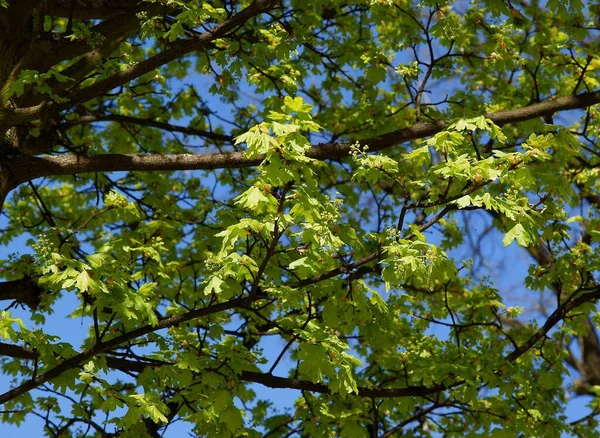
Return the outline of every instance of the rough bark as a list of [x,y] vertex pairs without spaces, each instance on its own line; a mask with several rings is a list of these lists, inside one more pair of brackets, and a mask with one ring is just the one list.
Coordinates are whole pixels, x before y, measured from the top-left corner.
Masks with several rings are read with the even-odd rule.
[[[22,155],[14,159],[14,165],[18,170],[18,183],[45,176],[75,174],[89,172],[128,171],[162,171],[250,167],[259,164],[264,157],[248,159],[242,152],[230,152],[232,153],[164,155],[160,154],[111,154],[91,156],[47,156],[35,157]],[[586,107],[600,102],[600,90],[596,92],[558,98],[512,110],[488,114],[485,116],[499,125],[524,121],[567,110]],[[434,123],[416,123],[410,127],[394,131],[377,137],[361,140],[361,144],[369,146],[369,151],[379,151],[408,141],[427,137],[433,135],[447,127],[450,122],[439,121]],[[306,155],[319,160],[342,159],[349,155],[353,142],[341,142],[316,145]]]
[[7,300],[11,300],[28,305],[31,309],[36,309],[39,304],[42,292],[44,292],[42,288],[38,286],[36,282],[29,278],[26,277],[18,280],[4,282],[0,282],[0,301]]

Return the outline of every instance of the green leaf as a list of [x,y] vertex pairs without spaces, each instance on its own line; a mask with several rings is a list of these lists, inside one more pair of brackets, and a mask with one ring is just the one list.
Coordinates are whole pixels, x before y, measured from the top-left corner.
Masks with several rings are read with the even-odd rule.
[[414,161],[415,165],[429,165],[431,161],[431,155],[428,144],[414,150],[405,156],[409,160]]
[[212,406],[216,413],[220,413],[224,409],[232,404],[232,397],[231,393],[227,390],[221,390],[216,392],[214,399],[212,403]]
[[298,268],[301,267],[310,267],[310,265],[306,262],[310,259],[307,257],[303,257],[294,261],[289,264],[289,269],[293,270]]
[[76,280],[76,286],[80,291],[81,292],[86,292],[90,289],[91,280],[87,271],[83,270],[77,275]]
[[504,246],[508,246],[516,239],[518,244],[521,246],[526,247],[532,243],[529,237],[524,228],[521,224],[517,224],[511,228],[505,235],[502,241]]
[[[0,312],[0,370],[5,383],[0,428],[25,422],[31,436],[119,435],[123,438],[178,434],[176,428],[205,437],[414,435],[419,436],[598,436],[596,417],[576,415],[577,395],[588,394],[589,413],[600,410],[593,373],[570,373],[569,362],[593,371],[598,351],[590,323],[600,323],[594,296],[600,267],[600,145],[598,4],[592,2],[553,0],[546,4],[492,0],[477,2],[396,1],[194,2],[182,0],[124,1],[0,1],[1,51],[0,244],[0,299],[7,312]],[[494,246],[499,231],[505,245],[529,246],[532,266],[516,266],[514,247]],[[548,311],[529,313],[514,304],[538,299],[539,292],[559,299],[543,301]],[[569,348],[578,340],[585,348]]]
[[208,282],[204,291],[205,296],[206,295],[213,295],[213,294],[217,295],[221,292],[224,281],[216,275],[213,275]]
[[309,113],[312,109],[312,106],[304,103],[304,100],[300,97],[295,97],[293,98],[289,96],[285,96],[284,101],[284,107],[287,112]]
[[472,198],[468,195],[466,195],[456,200],[456,203],[459,208],[465,208],[472,204]]
[[108,258],[108,255],[103,253],[98,253],[94,254],[91,254],[85,257],[90,265],[93,269],[98,269],[102,267],[106,262]]
[[246,209],[255,211],[258,213],[269,212],[273,212],[277,211],[278,203],[276,199],[272,195],[264,193],[260,188],[253,186],[234,199],[236,204]]
[[150,282],[142,285],[137,291],[139,295],[144,296],[151,296],[154,289],[158,284],[157,282]]
[[241,414],[239,410],[235,407],[231,406],[223,411],[223,421],[225,421],[226,426],[229,431],[232,432],[238,431],[240,429],[244,426],[244,422]]

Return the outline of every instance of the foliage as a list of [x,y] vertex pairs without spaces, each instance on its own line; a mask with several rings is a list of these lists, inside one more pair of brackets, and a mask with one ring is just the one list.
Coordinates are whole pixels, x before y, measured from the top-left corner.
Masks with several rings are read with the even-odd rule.
[[[37,416],[47,437],[171,437],[189,430],[195,436],[383,436],[594,436],[600,411],[600,344],[598,337],[600,202],[599,171],[600,33],[599,3],[482,0],[466,2],[264,0],[228,1],[0,0],[0,139],[1,266],[0,364],[4,377],[0,421],[19,426]],[[588,410],[575,416],[570,408],[573,394],[587,398]],[[269,394],[292,394],[296,401],[287,408]]]

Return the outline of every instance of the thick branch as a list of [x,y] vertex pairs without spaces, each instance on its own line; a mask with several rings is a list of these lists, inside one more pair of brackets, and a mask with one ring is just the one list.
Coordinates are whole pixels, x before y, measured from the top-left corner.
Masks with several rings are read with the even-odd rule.
[[241,26],[248,20],[273,7],[277,0],[255,0],[255,1],[235,15],[219,24],[209,31],[190,39],[174,41],[169,48],[124,70],[81,90],[70,97],[69,101],[63,104],[47,103],[10,111],[5,109],[0,115],[0,126],[13,126],[27,123],[40,118],[45,110],[50,107],[49,111],[55,112],[68,109],[79,104],[101,96],[113,89],[123,85],[191,52],[205,49],[216,39],[226,36],[230,32]]
[[262,158],[248,159],[241,151],[232,153],[195,155],[191,154],[164,155],[158,154],[147,154],[143,155],[131,154],[108,154],[96,156],[34,156],[22,155],[11,159],[11,168],[14,169],[13,176],[17,184],[46,175],[66,175],[90,172],[121,171],[169,171],[197,169],[239,168],[259,165]]
[[5,300],[15,300],[18,302],[23,303],[34,309],[38,306],[43,289],[38,286],[34,281],[26,277],[22,279],[4,282],[0,282],[0,301]]
[[[137,155],[61,156],[34,157],[22,156],[12,164],[18,169],[18,183],[45,176],[73,174],[91,172],[118,171],[151,171],[238,168],[255,166],[261,162],[264,157],[249,159],[239,152],[195,155],[190,154],[164,155],[157,154]],[[586,107],[600,103],[600,90],[596,92],[551,99],[525,107],[512,110],[486,114],[487,118],[500,125],[534,119],[560,111]],[[434,123],[417,123],[410,127],[360,141],[363,145],[368,145],[370,151],[382,150],[406,141],[418,139],[433,135],[447,127],[449,122],[438,121]],[[345,158],[350,152],[351,142],[321,144],[314,147],[306,154],[310,157],[321,160]]]
[[39,356],[34,350],[19,346],[11,344],[0,342],[0,356],[10,357],[14,358],[25,359],[35,359]]
[[[148,9],[148,3],[144,9],[140,8],[127,13],[120,14],[103,21],[90,29],[91,33],[103,36],[102,46],[111,45],[112,42],[120,40],[134,33],[140,27],[140,20],[136,15],[137,12]],[[92,48],[89,41],[83,40],[70,41],[66,37],[63,41],[52,48],[52,53],[48,54],[50,58],[46,63],[52,65],[61,61],[71,59],[89,52]],[[159,10],[156,6],[153,10]]]
[[[240,378],[245,381],[258,383],[271,388],[294,389],[327,394],[333,394],[327,385],[290,378],[284,378],[262,373],[243,371]],[[430,395],[462,385],[465,381],[459,381],[448,385],[435,385],[430,387],[422,386],[411,386],[403,388],[358,388],[358,394],[352,393],[350,395],[356,395],[361,397],[374,398],[411,397]]]
[[[585,322],[586,331],[579,336],[579,342],[581,361],[570,354],[565,358],[566,362],[575,368],[581,373],[586,385],[583,385],[577,389],[580,391],[587,385],[596,385],[600,380],[600,370],[598,366],[600,363],[600,342],[593,321],[588,317]],[[546,323],[528,342],[522,346],[522,352],[526,351],[544,336],[547,332],[550,329],[564,317],[561,314],[563,305],[548,318]],[[545,246],[541,245],[527,247],[527,250],[534,260],[542,267],[548,267],[554,263],[553,256]],[[596,194],[587,194],[583,196],[588,202],[598,208],[600,205],[600,197]],[[561,294],[561,284],[555,281],[552,285],[552,289],[559,298]],[[496,212],[488,211],[497,220],[502,221],[501,215]],[[513,357],[519,357],[519,350],[512,353]]]
[[1,214],[4,205],[4,201],[9,192],[15,187],[15,184],[11,177],[6,170],[6,166],[0,163],[0,212]]
[[271,8],[274,4],[275,0],[255,0],[254,2],[234,16],[224,21],[213,29],[194,38],[173,42],[169,48],[155,55],[80,91],[71,97],[68,107],[85,102],[89,100],[103,95],[114,88],[121,86],[133,80],[191,52],[205,49],[212,41],[223,36],[240,26],[253,17]]
[[[112,369],[129,372],[142,372],[146,367],[150,366],[155,367],[165,365],[164,363],[160,363],[141,361],[135,361],[119,357],[107,355],[106,360],[107,366]],[[0,342],[0,356],[29,360],[33,360],[39,357],[39,355],[35,350],[17,345]]]
[[531,338],[504,358],[509,362],[513,362],[522,356],[527,352],[539,341],[546,336],[549,331],[559,322],[565,318],[569,312],[581,305],[590,302],[600,299],[600,287],[592,291],[585,293],[570,301],[566,302],[560,306],[549,316],[544,324]]
[[[168,318],[163,319],[155,326],[148,325],[99,344],[65,361],[36,378],[26,382],[18,387],[0,395],[0,405],[53,379],[95,356],[111,350],[128,341],[164,328],[168,328],[193,319],[249,304],[248,299],[235,299],[229,301]],[[585,293],[555,310],[545,323],[531,338],[505,357],[506,361],[513,362],[525,354],[571,311],[583,304],[600,298],[600,288],[589,292]],[[333,394],[327,385],[296,379],[279,377],[268,374],[247,371],[243,371],[241,375],[242,380],[261,384],[273,388],[295,389],[327,394]],[[431,387],[421,386],[414,386],[402,388],[358,388],[357,396],[372,398],[412,397],[432,394],[463,385],[464,381],[460,380],[448,385],[435,385]],[[0,342],[0,355],[24,359],[33,359],[38,356],[34,351],[21,347]],[[141,371],[147,366],[153,366],[149,363],[136,362],[121,358],[107,357],[107,365],[112,368],[130,371]]]
[[[485,117],[491,120],[498,125],[520,122],[554,114],[555,112],[588,107],[600,103],[600,91],[585,93],[574,96],[568,96],[550,99],[524,107],[516,109],[485,114]],[[404,142],[431,136],[445,129],[451,123],[440,121],[430,123],[419,122],[409,127],[371,138],[359,141],[360,143],[369,146],[369,151],[379,151]],[[347,156],[350,152],[350,148],[353,143],[330,143],[320,145],[312,150],[308,155],[314,158],[322,160],[327,159],[338,159]]]
[[[240,378],[243,381],[257,383],[271,388],[294,389],[326,394],[333,394],[327,385],[293,378],[278,377],[270,374],[248,371],[242,371]],[[401,388],[358,388],[358,393],[350,393],[360,397],[375,398],[410,397],[430,395],[462,385],[464,381],[459,381],[448,385],[435,385],[430,387],[422,386],[412,386]],[[109,368],[130,372],[142,372],[147,366],[162,366],[141,361],[137,361],[111,356],[106,356],[106,362]],[[15,358],[32,360],[38,356],[35,351],[27,348],[0,342],[0,356],[6,356]]]
[[98,355],[113,349],[126,342],[166,328],[173,327],[185,322],[234,308],[247,306],[251,303],[246,299],[238,298],[178,315],[162,319],[155,325],[146,325],[132,331],[116,337],[105,342],[98,343],[89,349],[82,352],[66,360],[42,374],[0,395],[0,405],[16,398],[25,393],[34,389],[72,369],[78,366],[82,363]]
[[67,2],[63,0],[47,0],[45,6],[45,15],[52,16],[84,20],[95,19],[101,19],[113,16],[119,13],[126,12],[135,11],[140,3],[139,0],[129,0],[105,1],[99,2],[95,0],[80,0]]

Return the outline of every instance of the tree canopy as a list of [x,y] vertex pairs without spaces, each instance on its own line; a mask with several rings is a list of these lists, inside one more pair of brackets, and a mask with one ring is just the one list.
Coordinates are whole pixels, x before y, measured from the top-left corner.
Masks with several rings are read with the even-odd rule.
[[[600,119],[600,3],[557,0],[412,1],[408,0],[213,0],[0,0],[0,305],[1,422],[18,426],[37,417],[47,437],[160,437],[181,426],[196,436],[344,437],[439,436],[456,437],[593,436],[600,408],[600,350],[597,303],[600,298]],[[264,387],[294,392],[294,406],[285,407]],[[78,321],[68,337],[55,324],[59,321]],[[568,411],[574,399],[587,402],[587,411]]]

